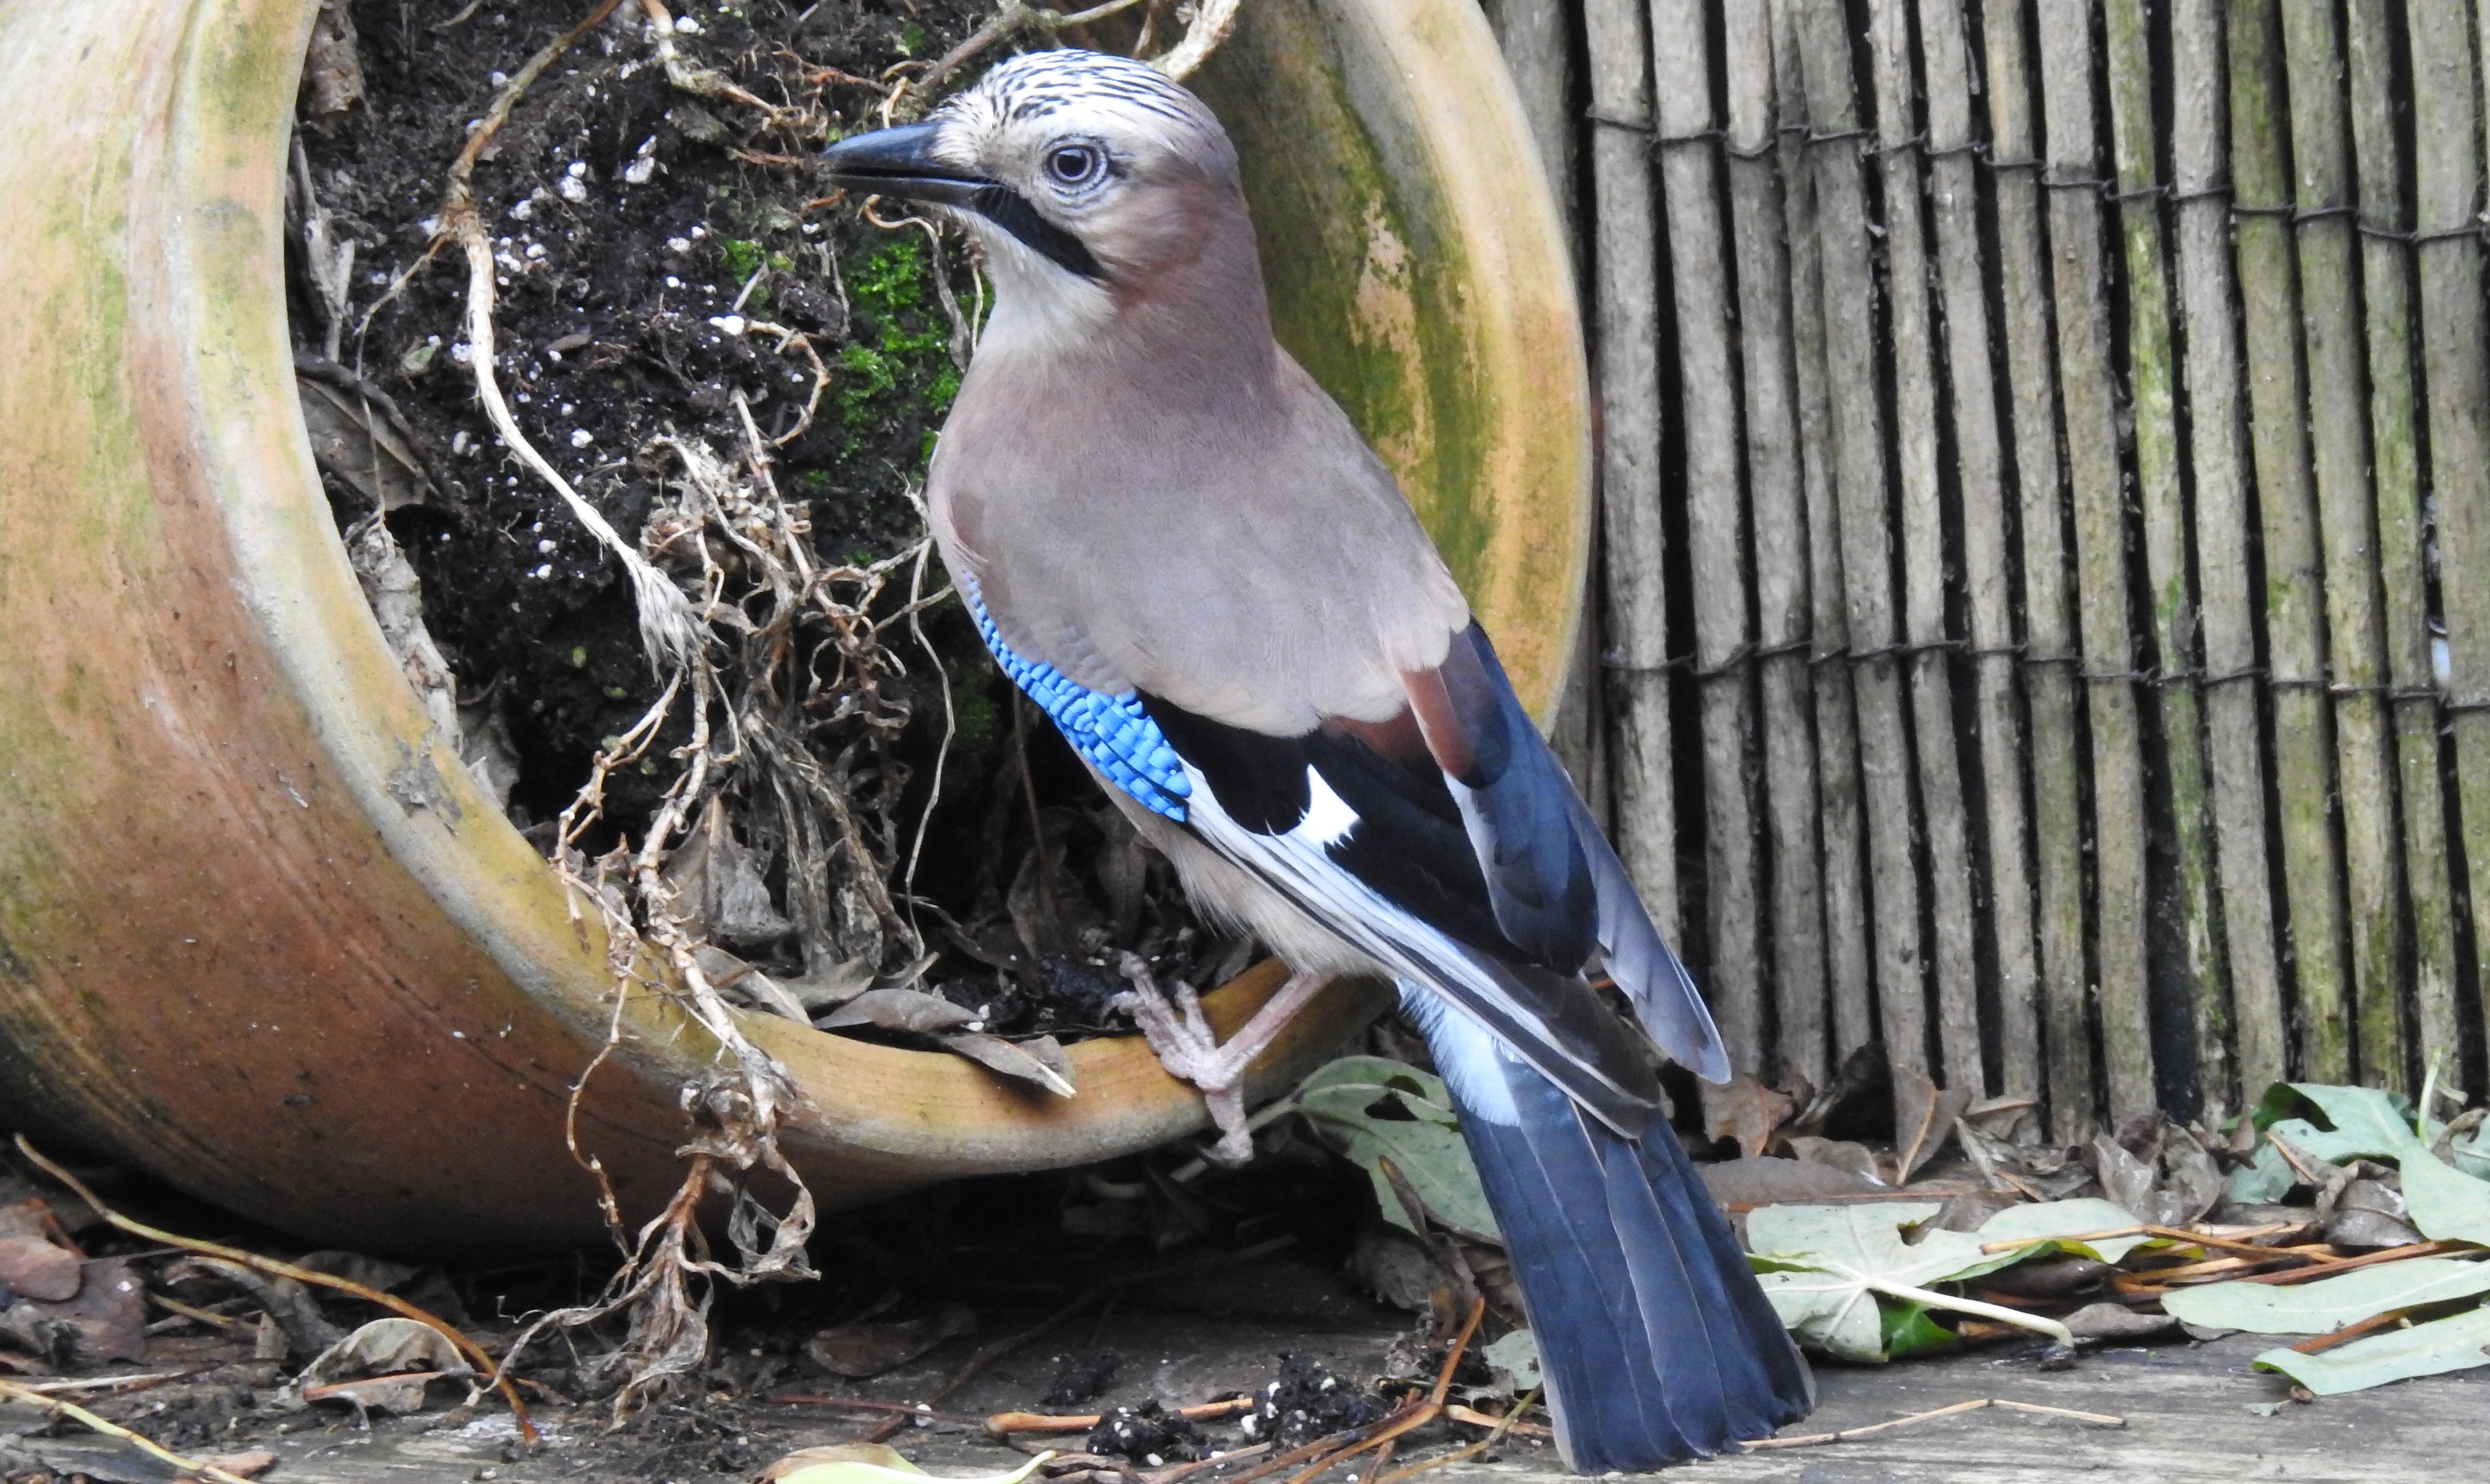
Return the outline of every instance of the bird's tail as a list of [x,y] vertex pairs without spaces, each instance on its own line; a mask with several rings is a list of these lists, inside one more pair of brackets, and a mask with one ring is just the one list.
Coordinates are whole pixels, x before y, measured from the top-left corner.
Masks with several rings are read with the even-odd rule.
[[1627,1138],[1580,1113],[1560,1089],[1430,992],[1404,990],[1443,1073],[1520,1283],[1539,1350],[1560,1448],[1576,1472],[1637,1471],[1730,1450],[1806,1413],[1813,1404],[1812,1379],[1750,1270],[1728,1226],[1669,1129],[1657,1120],[1642,1139]]

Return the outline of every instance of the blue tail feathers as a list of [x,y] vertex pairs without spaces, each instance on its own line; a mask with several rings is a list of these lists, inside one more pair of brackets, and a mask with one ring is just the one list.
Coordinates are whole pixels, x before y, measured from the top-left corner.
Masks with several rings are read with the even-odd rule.
[[1728,1226],[1666,1126],[1656,1122],[1641,1139],[1628,1139],[1582,1114],[1561,1090],[1432,993],[1404,988],[1404,999],[1429,1037],[1519,1278],[1538,1344],[1561,1450],[1577,1472],[1636,1471],[1727,1451],[1805,1414],[1813,1403],[1810,1373],[1752,1276]]

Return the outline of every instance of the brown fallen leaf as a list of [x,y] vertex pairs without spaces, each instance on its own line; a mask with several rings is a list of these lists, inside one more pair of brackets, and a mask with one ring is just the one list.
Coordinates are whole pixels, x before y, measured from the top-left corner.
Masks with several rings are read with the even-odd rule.
[[[254,1479],[272,1470],[278,1461],[278,1455],[273,1451],[262,1449],[247,1452],[201,1456],[194,1461],[202,1466],[246,1479]],[[185,1474],[181,1477],[186,1480],[197,1476]]]
[[911,989],[885,988],[866,990],[814,1023],[824,1031],[864,1026],[888,1031],[920,1034],[936,1034],[956,1030],[976,1019],[976,1013],[940,996]]
[[1906,1184],[1918,1170],[1953,1137],[1956,1123],[1973,1099],[1974,1092],[1965,1086],[1939,1090],[1924,1070],[1898,1067],[1892,1072],[1895,1100],[1896,1152],[1892,1184]]
[[1847,1171],[1878,1184],[1884,1184],[1884,1172],[1874,1152],[1864,1144],[1847,1140],[1837,1140],[1815,1135],[1796,1135],[1783,1141],[1791,1156],[1804,1162]]
[[409,1414],[422,1411],[428,1384],[449,1374],[441,1370],[401,1373],[329,1384],[304,1388],[303,1399],[311,1402],[346,1402],[361,1412],[375,1412],[391,1414]]
[[1855,1171],[1790,1158],[1754,1156],[1697,1165],[1705,1184],[1717,1203],[1737,1208],[1821,1200],[1831,1197],[1875,1193],[1891,1188]]
[[984,1033],[957,1032],[937,1038],[946,1049],[976,1062],[997,1072],[1035,1084],[1061,1098],[1073,1098],[1077,1091],[1068,1076],[1069,1065],[1052,1037],[1040,1039],[1054,1050],[1055,1066],[1034,1053],[1035,1042],[1017,1043]]
[[805,1343],[805,1355],[835,1374],[854,1380],[874,1376],[919,1356],[944,1341],[975,1332],[975,1316],[965,1304],[951,1303],[939,1312],[909,1321],[864,1323],[825,1328]]
[[303,1400],[343,1402],[359,1410],[402,1414],[422,1411],[428,1383],[442,1378],[471,1376],[473,1372],[448,1337],[427,1325],[393,1315],[365,1324],[326,1349],[306,1365],[297,1383]]
[[1796,1109],[1793,1099],[1746,1073],[1738,1073],[1727,1084],[1701,1086],[1705,1137],[1715,1140],[1735,1139],[1742,1156],[1760,1156],[1771,1147],[1774,1136]]
[[2101,1301],[2086,1305],[2066,1316],[2063,1322],[2077,1339],[2099,1341],[2138,1339],[2169,1333],[2179,1329],[2179,1320],[2169,1315],[2141,1313],[2119,1302]]
[[58,1302],[23,1298],[0,1311],[0,1334],[57,1363],[83,1368],[114,1360],[144,1360],[147,1347],[144,1289],[126,1260],[113,1259],[84,1264],[81,1284],[72,1298]]
[[0,1286],[20,1297],[50,1302],[64,1302],[75,1297],[83,1279],[82,1264],[76,1255],[38,1236],[13,1232],[0,1238]]

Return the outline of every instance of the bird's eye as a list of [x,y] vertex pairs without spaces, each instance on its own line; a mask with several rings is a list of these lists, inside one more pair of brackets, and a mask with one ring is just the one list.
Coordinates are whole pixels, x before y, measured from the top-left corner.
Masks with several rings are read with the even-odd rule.
[[1102,153],[1093,147],[1085,145],[1064,145],[1050,151],[1045,161],[1046,172],[1053,181],[1060,186],[1075,186],[1086,185],[1096,179],[1103,169],[1104,162]]

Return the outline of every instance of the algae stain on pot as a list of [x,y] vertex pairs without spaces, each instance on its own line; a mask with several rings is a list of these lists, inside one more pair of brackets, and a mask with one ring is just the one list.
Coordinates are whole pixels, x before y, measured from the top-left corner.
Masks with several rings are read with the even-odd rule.
[[[1490,579],[1494,492],[1485,487],[1492,409],[1461,280],[1471,269],[1455,234],[1436,220],[1443,206],[1413,186],[1426,172],[1394,166],[1392,143],[1367,127],[1317,17],[1305,5],[1272,4],[1256,9],[1194,85],[1246,147],[1240,153],[1246,192],[1253,207],[1277,337],[1340,404],[1399,479],[1463,588],[1477,599]],[[1278,67],[1320,82],[1284,97],[1249,84]]]

